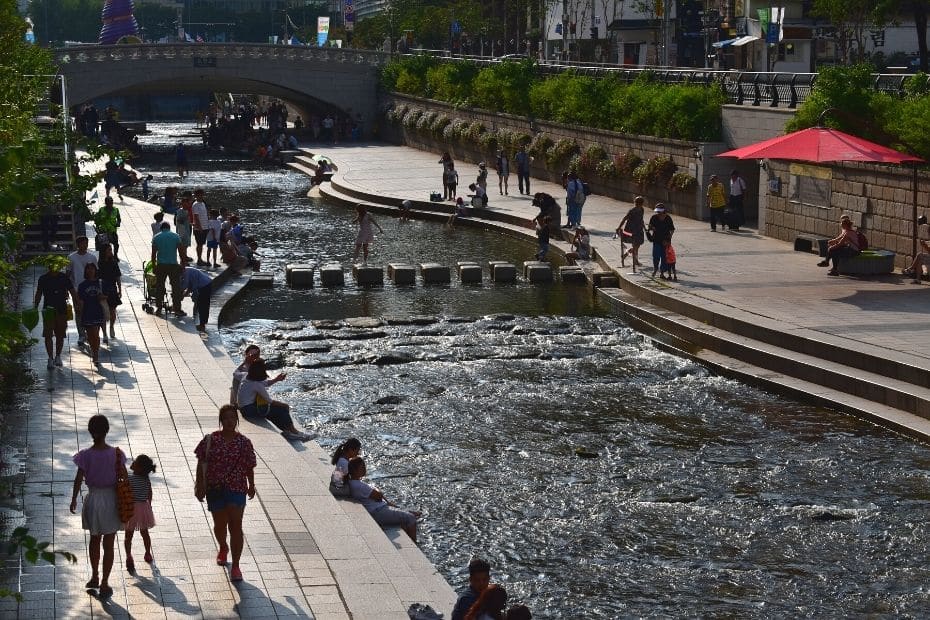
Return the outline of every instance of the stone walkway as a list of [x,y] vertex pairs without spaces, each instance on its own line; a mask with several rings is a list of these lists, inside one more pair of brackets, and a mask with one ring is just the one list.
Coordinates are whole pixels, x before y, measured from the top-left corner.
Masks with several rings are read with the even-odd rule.
[[[21,502],[32,535],[78,555],[78,564],[30,565],[8,557],[0,584],[23,592],[24,603],[0,598],[0,618],[132,617],[137,618],[234,618],[401,619],[412,602],[428,603],[438,610],[450,610],[456,598],[451,588],[406,536],[383,532],[357,503],[336,500],[328,493],[329,457],[315,442],[289,443],[270,426],[244,422],[242,430],[253,441],[259,458],[256,476],[257,495],[245,511],[246,546],[241,563],[245,581],[235,586],[228,581],[227,570],[215,565],[216,545],[208,512],[192,495],[196,461],[192,450],[205,433],[216,429],[218,406],[227,402],[232,364],[214,327],[202,338],[190,317],[182,320],[159,318],[142,311],[141,264],[149,258],[151,206],[128,198],[120,206],[123,222],[120,233],[124,296],[117,324],[117,338],[101,348],[101,365],[97,368],[78,348],[72,322],[63,354],[64,368],[48,371],[43,343],[33,346],[28,357],[37,379],[26,409],[6,415],[10,435],[3,440],[26,451]],[[104,604],[83,590],[90,573],[80,515],[71,515],[68,508],[75,469],[70,456],[92,443],[85,426],[90,415],[106,414],[112,427],[107,440],[131,457],[145,452],[155,460],[153,507],[158,525],[152,530],[154,565],[143,563],[140,537],[134,537],[137,575],[127,574],[121,534],[117,537],[116,558],[110,582],[116,594]],[[35,281],[44,270],[32,269],[22,291],[21,304],[31,307]]]

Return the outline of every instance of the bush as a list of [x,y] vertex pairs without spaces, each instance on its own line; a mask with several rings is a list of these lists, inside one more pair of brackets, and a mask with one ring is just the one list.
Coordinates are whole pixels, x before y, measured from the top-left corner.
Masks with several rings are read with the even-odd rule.
[[498,132],[490,131],[480,134],[478,140],[478,144],[483,151],[490,152],[496,152],[499,144]]
[[503,62],[483,68],[476,75],[471,86],[474,104],[487,110],[498,111],[521,115],[527,115],[530,110],[529,89],[537,78],[535,64],[531,59],[521,62]]
[[672,175],[667,184],[667,188],[682,192],[691,192],[697,189],[698,185],[697,178],[688,173],[682,172],[677,172]]
[[633,170],[632,179],[641,187],[653,186],[667,184],[674,174],[677,167],[671,159],[666,157],[656,157],[642,163]]
[[598,162],[595,170],[595,174],[602,179],[612,179],[617,177],[617,168],[614,162],[609,159],[605,159]]
[[522,146],[527,146],[528,148],[534,138],[529,134],[524,132],[514,132],[511,143],[513,148],[517,149]]
[[403,118],[403,125],[408,128],[412,129],[416,128],[416,125],[419,118],[423,111],[421,109],[413,108],[406,112]]
[[474,121],[466,126],[462,131],[461,138],[475,145],[480,145],[479,141],[482,135],[486,130],[483,124],[479,121]]
[[416,130],[423,132],[427,132],[431,130],[431,127],[434,120],[438,115],[436,111],[426,111],[420,115],[416,123]]
[[445,128],[451,123],[451,119],[446,114],[438,114],[431,124],[430,129],[432,133],[438,137],[444,135]]
[[631,151],[628,151],[624,153],[616,156],[614,161],[617,176],[628,179],[633,179],[633,172],[642,162],[642,158]]
[[550,167],[556,168],[563,167],[570,160],[572,156],[578,152],[578,145],[574,140],[566,138],[561,138],[546,151],[546,160]]
[[582,155],[576,154],[570,157],[567,168],[568,172],[573,172],[581,176],[581,165]]
[[535,158],[544,158],[554,143],[550,136],[544,133],[537,133],[531,140],[528,150],[529,154]]
[[442,134],[444,139],[451,142],[455,142],[461,139],[464,131],[467,127],[468,123],[461,119],[455,119],[452,123],[446,126]]
[[455,104],[461,104],[469,101],[471,97],[471,85],[478,72],[478,66],[471,62],[463,61],[445,62],[429,68],[426,74],[426,95],[430,97]]

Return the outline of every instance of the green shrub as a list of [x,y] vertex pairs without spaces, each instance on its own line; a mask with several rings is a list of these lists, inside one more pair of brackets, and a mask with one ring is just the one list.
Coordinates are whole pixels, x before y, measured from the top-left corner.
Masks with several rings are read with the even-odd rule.
[[446,127],[451,123],[451,119],[446,114],[438,114],[431,124],[430,129],[433,134],[437,136],[442,136]]
[[544,133],[537,133],[532,139],[527,151],[535,158],[545,158],[549,150],[553,145],[554,143],[550,136]]
[[472,100],[476,106],[489,110],[521,115],[526,115],[530,109],[529,93],[531,86],[536,79],[536,71],[534,62],[528,60],[523,62],[504,62],[491,65],[481,69],[475,77],[472,83]]
[[423,111],[421,109],[413,108],[406,112],[403,118],[403,125],[408,128],[412,129],[416,128],[417,122]]
[[441,61],[431,56],[425,55],[414,55],[393,59],[382,68],[381,75],[381,84],[384,89],[390,91],[398,91],[418,96],[426,96],[427,86],[427,74],[430,68],[436,65]]
[[609,159],[603,159],[596,164],[595,174],[602,179],[612,179],[617,177],[617,168],[614,162]]
[[569,172],[573,172],[581,176],[582,174],[581,165],[582,161],[582,155],[576,154],[570,157],[568,162],[567,169]]
[[660,156],[643,162],[633,170],[632,178],[639,186],[644,187],[662,185],[667,185],[674,174],[677,167],[670,158]]
[[443,131],[443,138],[448,141],[452,142],[456,142],[462,138],[464,130],[468,127],[468,123],[461,119],[454,119],[451,124],[447,125]]
[[628,151],[616,156],[614,162],[617,176],[623,178],[629,179],[633,178],[633,172],[642,162],[642,158],[631,151]]
[[690,174],[685,172],[676,172],[671,177],[667,183],[667,187],[670,189],[682,192],[691,192],[697,189],[698,185],[697,178]]
[[492,131],[481,133],[478,139],[478,144],[484,152],[495,152],[499,145],[499,137],[497,132]]
[[578,145],[574,140],[567,138],[561,138],[552,145],[546,152],[546,160],[550,167],[556,168],[563,167],[578,151]]
[[522,146],[529,146],[533,139],[531,135],[527,133],[523,132],[514,132],[512,139],[511,144],[514,149],[518,149]]
[[476,64],[466,61],[457,61],[453,62],[444,62],[428,69],[426,75],[426,92],[427,96],[443,101],[457,104],[468,101],[471,96],[471,85],[479,69]]
[[461,138],[474,145],[479,145],[479,141],[481,136],[486,130],[483,124],[479,121],[472,121],[467,127],[462,130]]
[[433,122],[438,115],[436,111],[426,111],[420,115],[416,123],[416,129],[422,132],[426,132],[430,131]]

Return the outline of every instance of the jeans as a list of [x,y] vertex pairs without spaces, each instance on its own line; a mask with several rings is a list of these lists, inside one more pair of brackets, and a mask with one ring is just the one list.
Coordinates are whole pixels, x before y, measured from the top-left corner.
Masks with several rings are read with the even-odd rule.
[[718,221],[721,225],[721,226],[726,227],[725,215],[723,206],[718,208],[710,208],[710,224],[712,230],[716,230],[717,225]]
[[518,170],[517,172],[519,191],[528,195],[531,193],[530,188],[530,176],[528,171],[522,171]]
[[666,254],[664,244],[660,241],[654,241],[653,244],[652,255],[654,270],[660,270],[664,271],[666,268],[665,258]]
[[212,289],[211,285],[206,285],[196,291],[194,302],[194,310],[195,314],[198,318],[199,324],[204,325],[208,322],[210,305],[210,301]]
[[289,406],[285,404],[270,404],[266,406],[259,407],[254,403],[239,407],[245,417],[260,418],[264,418],[271,422],[278,428],[283,431],[293,428],[293,423],[289,413]]
[[838,268],[838,258],[847,258],[856,256],[861,252],[848,246],[841,246],[828,250],[826,259],[828,261],[832,260],[832,268],[836,271]]
[[573,202],[567,200],[567,215],[568,223],[573,226],[580,226],[581,222],[582,207]]
[[180,280],[182,269],[181,265],[177,264],[156,264],[154,271],[156,284],[155,289],[156,305],[158,309],[162,308],[163,303],[165,296],[165,279],[167,278],[170,282],[172,290],[172,310],[179,310],[181,307],[181,287]]

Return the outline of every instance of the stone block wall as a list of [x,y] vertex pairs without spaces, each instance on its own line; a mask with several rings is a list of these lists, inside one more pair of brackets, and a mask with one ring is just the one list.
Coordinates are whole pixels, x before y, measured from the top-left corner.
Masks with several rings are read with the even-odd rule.
[[[906,166],[892,166],[852,163],[822,167],[830,171],[830,206],[826,207],[802,204],[791,199],[790,192],[791,162],[769,160],[766,176],[778,178],[781,182],[781,191],[777,194],[766,194],[766,219],[763,233],[771,237],[791,242],[800,235],[813,235],[824,238],[832,238],[838,234],[840,216],[847,213],[856,225],[862,228],[872,248],[894,251],[897,255],[896,265],[902,267],[909,263],[912,251],[914,225],[913,216],[913,169]],[[927,208],[930,197],[930,176],[919,172],[917,196],[918,215],[930,215]],[[918,227],[918,237],[927,239],[930,231],[926,225]]]
[[794,110],[782,108],[728,104],[723,107],[722,113],[723,141],[731,148],[738,148],[773,138],[784,134],[784,127],[794,115]]
[[[660,156],[668,157],[677,164],[679,171],[688,172],[698,179],[698,190],[686,193],[671,191],[664,187],[640,188],[629,180],[615,179],[585,178],[595,193],[630,202],[637,195],[644,195],[650,203],[663,202],[671,206],[674,213],[690,218],[701,219],[707,216],[704,204],[705,185],[710,174],[703,175],[702,150],[707,146],[712,153],[723,151],[722,145],[699,143],[624,134],[616,132],[535,120],[530,118],[467,108],[457,108],[443,102],[396,94],[382,95],[381,108],[406,105],[445,114],[451,118],[480,122],[489,130],[505,129],[532,135],[545,132],[555,141],[564,138],[575,139],[582,151],[592,144],[599,144],[612,156],[631,150],[645,160]],[[461,185],[466,186],[472,182],[469,166],[485,160],[491,168],[496,154],[482,151],[475,145],[448,144],[441,138],[407,128],[400,124],[391,124],[382,117],[379,123],[381,137],[386,140],[439,154],[448,150],[457,164]],[[531,166],[531,176],[557,183],[561,181],[561,170],[548,170],[544,162],[537,159]],[[511,178],[511,184],[516,187],[516,178]]]

